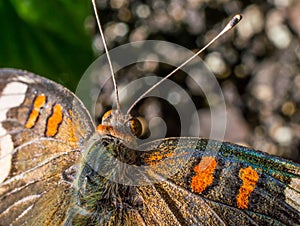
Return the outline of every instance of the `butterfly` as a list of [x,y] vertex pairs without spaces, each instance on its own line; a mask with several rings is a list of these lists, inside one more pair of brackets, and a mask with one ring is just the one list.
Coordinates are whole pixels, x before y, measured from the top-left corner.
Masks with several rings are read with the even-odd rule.
[[295,163],[244,147],[229,143],[202,138],[182,137],[161,139],[138,146],[135,138],[140,135],[142,124],[128,114],[122,114],[119,109],[109,111],[103,116],[101,125],[96,126],[81,101],[72,93],[61,85],[35,74],[15,69],[0,69],[0,225],[228,225],[300,225],[300,165]]
[[1,105],[0,144],[1,149],[0,216],[0,225],[201,225],[284,225],[295,225],[300,223],[300,166],[295,163],[244,147],[229,143],[198,138],[167,138],[154,141],[138,147],[130,146],[134,141],[131,130],[137,135],[140,124],[128,116],[124,116],[115,110],[109,112],[103,116],[103,122],[96,128],[87,111],[79,99],[68,90],[60,85],[40,76],[24,71],[13,69],[0,69],[0,101]]

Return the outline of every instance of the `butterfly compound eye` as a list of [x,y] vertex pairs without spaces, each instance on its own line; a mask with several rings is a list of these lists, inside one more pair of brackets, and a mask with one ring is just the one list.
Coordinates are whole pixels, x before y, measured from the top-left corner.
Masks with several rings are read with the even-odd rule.
[[114,111],[110,110],[106,112],[102,117],[102,123],[107,121],[110,120],[111,116],[112,116],[112,112]]
[[142,136],[143,132],[143,128],[142,124],[139,119],[135,118],[133,118],[129,120],[129,126],[132,133],[138,138],[140,138]]

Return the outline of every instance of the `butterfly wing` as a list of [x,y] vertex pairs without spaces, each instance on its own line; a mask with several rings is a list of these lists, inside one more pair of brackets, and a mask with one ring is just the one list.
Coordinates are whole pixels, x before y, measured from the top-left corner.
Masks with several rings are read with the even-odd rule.
[[156,176],[152,177],[156,180],[153,185],[138,187],[140,193],[148,209],[142,214],[145,221],[166,225],[171,222],[175,224],[188,225],[265,225],[300,225],[300,165],[257,151],[229,143],[195,138],[169,138],[152,142],[141,147],[142,150],[148,150],[141,155],[144,162]]
[[88,112],[80,101],[70,91],[58,84],[46,79],[28,72],[11,69],[0,69],[0,76],[0,192],[0,219],[1,225],[38,225],[51,224],[56,225],[64,220],[65,211],[69,204],[70,188],[76,169],[75,165],[80,155],[84,143],[94,132],[94,126]]

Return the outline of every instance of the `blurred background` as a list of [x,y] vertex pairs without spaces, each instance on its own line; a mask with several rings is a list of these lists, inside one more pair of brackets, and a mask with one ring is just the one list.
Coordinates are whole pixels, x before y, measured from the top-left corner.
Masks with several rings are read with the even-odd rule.
[[[224,36],[203,53],[201,57],[214,73],[222,89],[226,101],[228,122],[224,140],[246,145],[300,162],[300,62],[300,1],[292,0],[246,1],[218,0],[150,0],[146,1],[132,0],[98,0],[97,3],[109,50],[129,42],[144,40],[164,40],[175,43],[196,52],[200,48],[215,35],[216,35],[234,14],[239,13],[243,14],[243,19],[236,29]],[[89,65],[103,52],[103,48],[93,14],[91,1],[87,0],[58,0],[48,1],[28,0],[24,1],[14,0],[5,0],[0,2],[0,66],[24,69],[54,80],[74,91],[80,78]],[[170,104],[156,99],[145,99],[136,106],[132,114],[151,118],[153,113],[165,119],[168,128],[166,136],[178,136],[178,116]],[[198,110],[201,128],[201,136],[208,136],[210,129],[210,112],[204,94],[196,89],[184,73],[179,71],[172,79],[188,91]],[[154,75],[165,76],[174,68],[169,65],[155,63],[133,65],[117,73],[119,85],[141,76]],[[98,99],[97,109],[100,120],[102,114],[111,107],[112,100],[111,96],[112,90],[111,86],[107,86],[106,94]],[[149,111],[149,106],[156,106],[156,113]]]

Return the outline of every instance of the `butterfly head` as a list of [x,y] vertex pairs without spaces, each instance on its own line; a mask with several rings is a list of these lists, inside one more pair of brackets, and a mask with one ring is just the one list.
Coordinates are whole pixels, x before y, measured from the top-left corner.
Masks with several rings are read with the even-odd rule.
[[136,138],[138,138],[142,135],[143,131],[143,127],[142,124],[139,119],[135,118],[128,114],[124,115],[119,111],[117,110],[109,110],[103,115],[101,124],[99,124],[97,128],[97,132],[101,135],[103,135],[112,136],[120,139],[126,143],[130,143],[134,142]]

